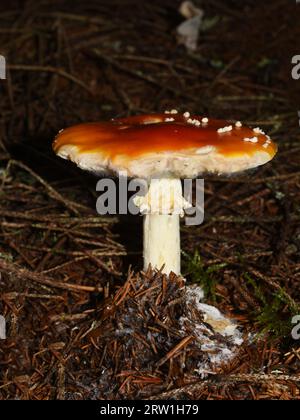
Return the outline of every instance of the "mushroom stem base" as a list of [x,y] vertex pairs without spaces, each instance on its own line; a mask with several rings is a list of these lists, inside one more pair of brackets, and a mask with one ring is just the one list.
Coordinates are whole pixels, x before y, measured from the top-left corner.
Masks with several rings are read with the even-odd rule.
[[164,266],[162,271],[167,274],[173,272],[178,275],[180,275],[180,216],[177,214],[170,215],[152,214],[146,214],[144,217],[144,268],[146,271],[151,263],[152,268],[160,269]]

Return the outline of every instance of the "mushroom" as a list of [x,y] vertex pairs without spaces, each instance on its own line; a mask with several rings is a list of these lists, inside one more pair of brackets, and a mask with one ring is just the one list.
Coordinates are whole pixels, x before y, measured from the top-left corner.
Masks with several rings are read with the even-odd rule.
[[226,121],[209,119],[205,117],[191,116],[189,112],[181,114],[174,110],[161,114],[144,115],[111,120],[107,122],[81,124],[61,131],[56,138],[53,145],[54,151],[61,157],[75,162],[80,168],[97,173],[109,173],[115,175],[120,175],[125,172],[131,177],[147,179],[149,187],[146,196],[135,198],[135,203],[144,215],[144,266],[146,270],[151,263],[152,268],[161,269],[167,274],[173,272],[180,275],[180,217],[190,205],[183,197],[181,179],[186,178],[190,179],[206,173],[231,174],[260,166],[270,161],[276,154],[277,148],[270,138],[259,128],[252,129],[239,122],[232,124]]

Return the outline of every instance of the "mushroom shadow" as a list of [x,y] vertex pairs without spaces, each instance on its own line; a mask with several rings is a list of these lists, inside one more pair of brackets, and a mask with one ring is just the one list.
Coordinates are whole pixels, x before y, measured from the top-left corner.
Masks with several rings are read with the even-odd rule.
[[[124,271],[127,271],[130,266],[136,271],[142,270],[143,264],[142,252],[143,248],[143,217],[140,215],[134,215],[127,213],[129,214],[117,214],[119,221],[113,228],[113,233],[116,233],[118,236],[117,241],[122,245],[123,245],[127,252],[127,256],[123,258],[124,267]],[[117,178],[116,181],[117,191],[116,204],[116,208],[119,209],[120,207],[119,198],[120,196],[119,191],[120,185]],[[128,191],[128,203],[130,198],[134,193]],[[128,186],[128,180],[127,185]]]
[[124,266],[126,272],[130,266],[136,271],[142,270],[143,266],[142,250],[143,248],[143,216],[123,215],[119,215],[119,223],[117,223],[113,229],[119,236],[118,240],[125,248],[128,254],[124,258]]

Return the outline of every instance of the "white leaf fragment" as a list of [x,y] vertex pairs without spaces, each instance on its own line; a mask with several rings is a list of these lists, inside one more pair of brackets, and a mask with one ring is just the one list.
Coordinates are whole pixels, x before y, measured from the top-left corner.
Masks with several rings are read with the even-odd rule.
[[185,1],[181,4],[179,12],[187,19],[179,25],[176,30],[177,34],[178,41],[180,44],[184,44],[187,49],[194,52],[197,48],[199,34],[203,19],[204,15],[203,10],[196,7],[194,5],[191,1]]

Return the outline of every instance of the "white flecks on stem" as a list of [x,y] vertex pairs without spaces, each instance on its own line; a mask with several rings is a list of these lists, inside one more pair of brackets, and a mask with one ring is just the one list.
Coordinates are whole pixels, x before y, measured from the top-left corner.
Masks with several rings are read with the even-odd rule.
[[191,204],[186,201],[182,194],[182,187],[180,179],[152,179],[147,194],[143,197],[139,196],[135,197],[134,202],[144,214],[144,268],[147,269],[150,263],[152,268],[161,269],[164,264],[163,272],[168,274],[172,271],[176,274],[180,274],[180,216],[184,215],[184,210],[191,207]]
[[152,179],[147,194],[144,196],[135,196],[134,201],[135,205],[139,207],[141,211],[142,207],[150,213],[159,215],[164,214],[177,214],[183,217],[184,213],[184,210],[191,207],[190,203],[186,201],[182,195],[182,188],[180,180],[176,179],[169,179]]

